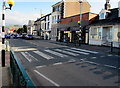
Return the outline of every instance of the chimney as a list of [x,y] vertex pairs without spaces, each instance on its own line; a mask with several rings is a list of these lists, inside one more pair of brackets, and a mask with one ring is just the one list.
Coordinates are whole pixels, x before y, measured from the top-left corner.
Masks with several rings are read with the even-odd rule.
[[106,0],[105,6],[105,10],[109,10],[110,8],[111,7],[109,1],[111,0]]

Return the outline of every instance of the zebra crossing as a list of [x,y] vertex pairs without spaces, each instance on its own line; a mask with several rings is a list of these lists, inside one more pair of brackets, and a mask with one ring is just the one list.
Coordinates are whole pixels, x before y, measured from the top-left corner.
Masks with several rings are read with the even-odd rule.
[[46,60],[57,59],[55,58],[56,56],[60,58],[64,58],[72,56],[76,57],[80,55],[87,55],[94,54],[98,54],[98,52],[87,50],[75,48],[66,48],[64,49],[60,48],[62,49],[58,48],[60,49],[46,49],[42,51],[37,50],[35,51],[30,51],[33,53],[39,56],[40,57],[35,58],[35,57],[28,52],[21,52],[21,53],[27,60],[27,61],[31,62],[34,61],[38,61],[38,59],[37,58],[41,57]]
[[50,50],[44,50],[47,52],[55,55],[61,57],[68,57],[68,55],[63,54]]

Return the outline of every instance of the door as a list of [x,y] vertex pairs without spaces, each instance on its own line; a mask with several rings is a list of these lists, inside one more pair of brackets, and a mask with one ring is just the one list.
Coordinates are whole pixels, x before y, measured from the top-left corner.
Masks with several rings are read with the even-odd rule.
[[103,30],[103,35],[102,39],[105,41],[111,42],[112,40],[112,27],[104,27]]

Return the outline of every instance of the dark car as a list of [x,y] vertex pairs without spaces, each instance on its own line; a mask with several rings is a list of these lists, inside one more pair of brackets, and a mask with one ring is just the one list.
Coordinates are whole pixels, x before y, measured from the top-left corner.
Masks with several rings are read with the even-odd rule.
[[12,38],[11,37],[9,34],[5,34],[5,38],[8,39]]
[[13,37],[13,38],[17,39],[15,38],[18,38],[18,34],[14,34]]
[[26,33],[22,33],[22,35],[21,35],[23,39],[25,39],[27,34]]
[[33,35],[29,34],[27,34],[25,38],[28,39],[33,39]]

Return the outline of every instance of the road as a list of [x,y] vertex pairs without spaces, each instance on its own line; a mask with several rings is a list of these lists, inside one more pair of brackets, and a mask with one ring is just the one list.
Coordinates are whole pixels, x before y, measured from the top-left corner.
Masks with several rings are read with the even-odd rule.
[[118,86],[119,84],[119,74],[118,74],[120,70],[119,61],[120,63],[120,56],[108,54],[101,52],[92,51],[83,49],[65,46],[53,43],[53,42],[45,40],[33,40],[15,39],[11,39],[9,40],[11,48],[13,49],[17,57],[18,57],[26,71],[35,85],[38,86],[83,86]]

